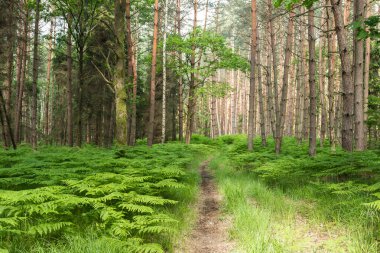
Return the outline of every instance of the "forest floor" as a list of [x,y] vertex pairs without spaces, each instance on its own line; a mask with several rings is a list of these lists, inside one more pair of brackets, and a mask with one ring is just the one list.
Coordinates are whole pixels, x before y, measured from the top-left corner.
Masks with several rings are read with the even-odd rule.
[[232,224],[229,218],[222,213],[221,208],[222,197],[217,189],[212,172],[208,168],[209,161],[205,161],[201,165],[199,169],[201,177],[201,188],[197,205],[197,220],[194,228],[187,239],[185,240],[185,244],[176,252],[187,253],[227,253],[232,252],[235,247],[234,243],[229,239],[228,232]]
[[170,143],[149,148],[142,143],[134,147],[117,147],[110,149],[102,149],[88,146],[82,149],[62,147],[41,147],[36,152],[26,145],[15,151],[0,151],[0,253],[118,253],[122,252],[181,253],[297,253],[344,253],[378,253],[380,248],[380,206],[380,150],[349,153],[339,150],[332,152],[328,146],[318,148],[318,155],[311,159],[308,155],[306,143],[299,145],[293,138],[285,138],[282,155],[274,155],[274,139],[268,139],[268,146],[260,146],[260,139],[255,139],[255,152],[246,151],[246,136],[224,136],[216,140],[195,136],[192,144]]

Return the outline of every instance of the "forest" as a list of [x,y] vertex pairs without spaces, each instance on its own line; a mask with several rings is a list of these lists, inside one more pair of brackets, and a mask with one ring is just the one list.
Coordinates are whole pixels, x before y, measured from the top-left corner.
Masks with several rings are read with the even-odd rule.
[[0,0],[0,146],[0,227],[0,253],[297,253],[328,253],[380,253],[380,1],[373,0]]

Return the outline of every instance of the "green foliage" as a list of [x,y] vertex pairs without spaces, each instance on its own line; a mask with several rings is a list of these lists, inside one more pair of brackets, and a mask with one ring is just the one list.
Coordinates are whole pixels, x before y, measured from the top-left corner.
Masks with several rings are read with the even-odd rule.
[[187,146],[176,144],[168,144],[164,146],[156,146],[151,149],[144,146],[114,150],[109,150],[87,147],[83,149],[57,148],[41,148],[37,152],[25,147],[15,151],[0,151],[0,248],[7,248],[11,252],[30,252],[37,237],[52,241],[62,238],[62,235],[79,234],[90,228],[98,234],[94,240],[101,240],[105,237],[117,240],[119,245],[131,252],[163,252],[172,246],[170,240],[179,230],[183,214],[175,214],[176,209],[189,205],[197,193],[189,190],[197,186],[196,174],[187,169],[197,159],[212,150],[202,145]]
[[[233,234],[247,252],[285,252],[299,242],[299,237],[291,234],[299,230],[299,224],[294,228],[294,222],[288,220],[293,220],[300,215],[307,217],[311,222],[333,228],[344,228],[345,232],[339,235],[344,242],[349,242],[343,246],[339,240],[330,243],[332,248],[325,252],[334,252],[338,248],[344,247],[344,252],[378,252],[380,246],[378,241],[380,218],[380,160],[377,150],[349,153],[341,150],[331,151],[328,142],[324,143],[324,148],[318,147],[317,156],[313,158],[308,157],[308,143],[298,144],[294,138],[284,138],[283,147],[283,153],[279,155],[273,154],[274,140],[269,138],[267,147],[263,147],[259,138],[254,139],[254,152],[248,152],[246,146],[247,141],[245,136],[227,136],[218,138],[223,144],[221,156],[210,164],[216,171],[220,187],[224,193],[227,209],[235,219]],[[278,228],[289,233],[278,238],[272,231],[278,231]],[[252,226],[260,228],[252,232]],[[304,252],[314,252],[310,248]],[[293,241],[286,241],[294,236]]]
[[366,18],[363,23],[363,20],[359,21],[355,21],[350,25],[353,29],[357,30],[357,38],[358,40],[362,40],[368,38],[370,38],[374,40],[379,40],[380,38],[380,32],[378,28],[378,24],[380,23],[380,15],[374,15],[367,18]]
[[[228,47],[224,38],[218,34],[198,28],[186,37],[182,37],[176,34],[169,36],[167,44],[167,51],[180,52],[184,55],[184,59],[181,64],[176,59],[170,63],[171,69],[175,70],[178,75],[189,75],[194,72],[202,84],[206,79],[214,74],[219,69],[239,69],[246,72],[249,68],[249,64],[246,59],[233,52],[231,48]],[[198,67],[192,68],[190,60],[194,51],[196,55],[196,59],[202,58],[203,64]]]

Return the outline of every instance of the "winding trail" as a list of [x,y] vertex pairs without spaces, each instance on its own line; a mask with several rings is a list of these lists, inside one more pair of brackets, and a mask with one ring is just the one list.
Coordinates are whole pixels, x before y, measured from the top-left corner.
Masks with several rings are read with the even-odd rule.
[[195,227],[186,242],[184,247],[176,252],[179,253],[228,253],[233,251],[234,245],[228,238],[228,230],[230,226],[230,222],[228,220],[221,217],[220,205],[222,198],[218,192],[212,175],[208,170],[208,161],[206,161],[199,168],[202,179],[201,187],[201,191],[198,204],[198,219]]

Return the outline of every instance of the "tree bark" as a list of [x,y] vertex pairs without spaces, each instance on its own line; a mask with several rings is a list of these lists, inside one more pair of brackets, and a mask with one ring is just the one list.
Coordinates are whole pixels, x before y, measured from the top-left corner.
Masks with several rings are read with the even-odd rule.
[[272,47],[271,39],[272,35],[271,37],[272,29],[271,31],[272,13],[272,2],[268,0],[267,6],[268,4],[268,15],[267,19],[268,19],[266,27],[267,45],[266,52],[267,50],[266,59],[266,71],[267,77],[266,75],[267,91],[267,101],[268,115],[270,123],[270,126],[273,138],[275,137],[275,115],[274,102],[272,84],[272,74],[271,53],[271,45]]
[[251,62],[250,81],[249,105],[248,128],[248,150],[251,151],[253,150],[253,142],[254,134],[253,130],[255,122],[254,121],[254,108],[255,100],[254,102],[255,96],[254,97],[255,87],[255,80],[256,62],[256,58],[257,36],[257,13],[256,0],[251,0],[251,10],[252,20],[251,27],[252,31],[251,36],[251,54],[250,58]]
[[22,116],[23,102],[24,92],[26,73],[27,53],[28,45],[27,40],[28,42],[29,24],[28,22],[29,18],[29,10],[27,5],[22,3],[21,8],[25,12],[23,16],[23,26],[22,46],[20,54],[20,60],[21,64],[18,66],[19,78],[17,86],[17,101],[15,113],[15,129],[14,134],[15,138],[14,138],[17,143],[21,141],[20,134],[21,136],[21,128]]
[[[128,140],[128,145],[134,146],[136,142],[136,125],[137,107],[136,102],[137,104],[137,66],[135,58],[134,45],[132,38],[131,19],[131,5],[130,0],[126,0],[126,30],[128,50],[127,49],[128,55],[128,76],[132,81],[132,100],[130,103],[130,108],[128,117],[130,117],[130,126]],[[135,42],[138,43],[138,41]]]
[[163,81],[162,102],[162,130],[161,143],[165,143],[166,133],[166,97],[167,73],[166,68],[167,54],[166,50],[167,38],[168,15],[168,0],[165,0],[165,7],[164,20],[163,49]]
[[[331,11],[329,8],[326,8],[327,25],[328,31],[331,31],[327,33],[328,43],[328,98],[329,102],[328,109],[328,123],[329,139],[330,145],[332,150],[335,151],[335,145],[334,116],[335,118],[334,110],[335,102],[334,104],[335,84],[335,63],[336,41],[336,37],[332,30],[334,26]],[[326,4],[329,5],[329,0],[326,0]]]
[[276,126],[275,147],[275,151],[278,155],[281,151],[282,140],[284,128],[284,124],[286,112],[287,103],[288,85],[288,79],[290,66],[290,62],[292,54],[292,47],[294,31],[294,13],[291,11],[287,28],[287,34],[285,52],[284,70],[283,77],[283,83],[281,99],[280,111],[278,112],[278,116],[276,120]]
[[39,60],[38,50],[39,42],[39,30],[40,8],[40,0],[36,0],[35,21],[34,34],[34,38],[33,61],[33,69],[32,92],[32,116],[31,121],[32,127],[31,132],[32,130],[32,145],[33,149],[37,149],[37,93],[38,76],[39,72],[38,70]]
[[309,9],[308,16],[308,34],[309,40],[308,38],[309,44],[309,86],[310,92],[309,90],[310,102],[310,120],[309,143],[309,156],[316,156],[316,137],[317,105],[316,91],[315,76],[316,69],[315,56],[315,43],[314,20],[314,10]]
[[[320,146],[323,147],[326,134],[326,127],[327,129],[326,122],[327,118],[326,111],[325,90],[325,59],[323,55],[323,48],[325,48],[325,37],[320,38],[319,49],[319,80],[320,102],[321,115],[320,134]],[[322,13],[321,22],[322,23],[324,19],[324,13]]]
[[[364,85],[363,89],[364,89],[363,95],[364,109],[364,121],[366,122],[368,119],[368,105],[369,85],[370,66],[371,52],[371,39],[367,38],[365,42],[365,54],[364,75]],[[367,137],[368,139],[368,126],[365,122],[364,129],[364,144],[365,148],[367,148],[368,142]],[[365,13],[366,18],[368,18],[371,14],[371,7],[370,2],[371,1],[367,0],[366,4]],[[380,7],[379,10],[380,12]]]
[[153,144],[154,136],[154,129],[155,107],[155,101],[156,71],[157,51],[158,29],[158,17],[159,11],[158,4],[158,0],[155,0],[154,11],[154,27],[153,40],[152,61],[151,73],[150,92],[150,103],[149,112],[148,133],[148,138],[147,143],[150,148]]
[[[364,67],[363,57],[364,55],[364,40],[356,38],[358,34],[356,28],[354,31],[354,60],[355,58],[354,67],[354,85],[355,97],[354,95],[355,103],[354,112],[355,118],[355,149],[359,151],[363,151],[365,149],[364,120],[363,89]],[[359,22],[363,28],[364,10],[364,0],[355,0],[354,3],[354,18],[355,22]]]
[[45,116],[44,125],[44,130],[45,138],[49,136],[50,132],[50,119],[49,121],[50,113],[49,115],[50,107],[50,96],[51,76],[52,55],[53,53],[53,44],[54,30],[55,22],[53,18],[50,23],[50,34],[48,50],[47,68],[46,77],[46,84],[45,99],[44,118]]
[[[196,106],[196,96],[195,92],[196,84],[194,69],[195,71],[195,45],[192,45],[192,50],[190,62],[191,62],[191,69],[193,70],[190,76],[189,90],[187,118],[186,139],[186,144],[190,144],[192,134],[194,127],[195,106]],[[197,19],[198,1],[194,0],[194,11],[193,36],[195,36],[195,33],[197,25]]]
[[116,63],[114,77],[115,96],[116,112],[116,141],[124,145],[127,141],[127,110],[125,101],[127,97],[125,84],[126,80],[125,65],[126,58],[125,51],[126,26],[125,17],[126,5],[126,1],[122,0],[115,0],[115,15],[114,26],[116,38],[116,46],[115,50],[116,56]]
[[[261,67],[257,68],[258,74],[258,94],[259,104],[260,120],[260,124],[261,140],[262,146],[267,146],[266,136],[265,119],[265,112],[263,95],[262,78],[261,71]],[[258,64],[256,65],[261,66],[260,47],[258,43],[256,50],[257,63]],[[257,41],[259,41],[258,34],[257,35]]]
[[[71,148],[72,147],[74,143],[73,136],[73,98],[72,77],[72,38],[71,33],[68,29],[67,34],[67,49],[66,47],[67,53],[66,51],[67,57],[67,88],[66,94],[67,100],[67,138],[68,144]],[[72,25],[71,24],[71,17],[69,17],[68,20],[68,26]]]
[[[183,139],[183,79],[181,74],[178,79],[178,127],[178,131],[179,139],[182,143]],[[176,19],[177,29],[176,29],[178,36],[181,36],[181,0],[177,0],[176,5]],[[182,64],[182,53],[178,50],[179,66],[183,65]]]
[[344,26],[340,3],[340,0],[331,0],[332,8],[333,13],[335,22],[335,30],[337,34],[340,56],[341,61],[342,81],[343,85],[342,86],[343,90],[342,92],[343,100],[342,123],[342,146],[344,150],[349,151],[353,151],[353,129],[354,95],[354,86],[351,79],[351,65],[350,61],[349,50],[347,46],[347,39],[346,30]]

